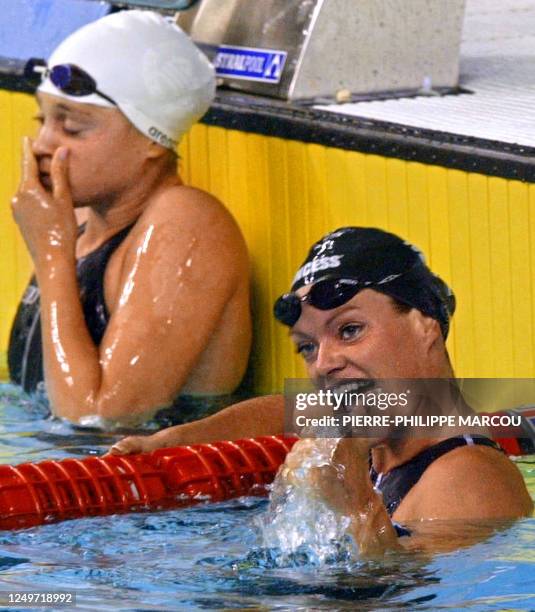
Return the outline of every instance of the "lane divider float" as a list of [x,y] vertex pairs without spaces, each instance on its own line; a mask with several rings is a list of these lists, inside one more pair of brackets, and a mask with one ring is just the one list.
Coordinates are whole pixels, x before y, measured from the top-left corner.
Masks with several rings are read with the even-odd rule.
[[[108,455],[101,457],[71,458],[15,465],[0,465],[0,530],[18,529],[76,518],[142,511],[151,511],[184,507],[208,500],[215,502],[250,495],[263,496],[281,464],[298,438],[288,436],[267,436],[257,438],[161,449],[153,452],[122,456]],[[522,416],[521,425],[515,428],[493,429],[493,437],[509,455],[535,454],[535,406],[496,414]]]
[[272,482],[278,469],[297,438],[281,436],[267,436],[257,438],[161,449],[153,452],[122,456],[108,455],[101,457],[72,458],[20,464],[16,466],[0,465],[0,529],[17,529],[82,517],[186,507],[207,500],[215,502],[247,495],[266,495],[266,486]]

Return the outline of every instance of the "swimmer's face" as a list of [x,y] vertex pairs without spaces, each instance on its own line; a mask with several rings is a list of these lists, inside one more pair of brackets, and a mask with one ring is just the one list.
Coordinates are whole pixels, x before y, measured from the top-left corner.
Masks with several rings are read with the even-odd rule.
[[[414,308],[407,312],[399,312],[388,296],[368,289],[362,291],[347,303],[335,309],[323,311],[303,303],[301,316],[290,333],[297,350],[305,360],[310,378],[320,387],[330,386],[340,379],[351,378],[383,379],[396,378],[422,378],[439,377],[440,373],[432,369],[437,367],[429,357],[432,346],[441,341],[439,324]],[[309,287],[304,287],[297,292],[302,296],[308,292]]]
[[150,141],[135,129],[118,109],[71,102],[59,97],[40,93],[37,97],[40,109],[36,118],[40,125],[38,135],[34,142],[33,150],[38,162],[41,182],[47,189],[51,189],[50,168],[52,157],[58,147],[63,146],[69,148],[69,180],[75,206],[84,206],[96,203],[103,203],[127,187],[141,175],[148,145]]

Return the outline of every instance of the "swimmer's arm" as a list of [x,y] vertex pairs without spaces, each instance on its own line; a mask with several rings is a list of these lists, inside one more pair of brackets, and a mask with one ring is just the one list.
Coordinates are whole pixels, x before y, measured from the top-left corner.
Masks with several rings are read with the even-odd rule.
[[110,449],[110,453],[118,455],[152,451],[161,448],[210,442],[222,440],[232,440],[269,435],[277,435],[283,433],[284,427],[284,397],[279,395],[272,395],[247,400],[228,407],[213,415],[194,422],[165,429],[149,436],[130,436],[118,442]]
[[[51,164],[51,176],[53,184],[53,194],[46,190],[40,182],[37,161],[33,152],[31,140],[25,138],[22,165],[22,177],[18,192],[12,201],[12,210],[33,260],[40,293],[44,367],[49,397],[61,396],[63,388],[74,389],[80,382],[85,390],[88,376],[91,381],[95,370],[93,364],[98,362],[98,352],[88,333],[80,303],[76,272],[75,248],[77,236],[77,226],[68,179],[68,150],[62,146],[55,151]],[[71,358],[71,346],[74,337],[76,345],[81,346],[85,361],[92,366],[80,372],[74,370]]]
[[349,515],[351,520],[348,530],[349,534],[358,545],[360,555],[364,557],[380,557],[388,551],[401,549],[400,540],[383,503],[381,496],[372,490],[361,496],[353,508],[353,512]]
[[[111,317],[99,349],[93,345],[85,326],[72,269],[64,269],[60,280],[46,281],[42,289],[48,312],[43,319],[44,335],[45,371],[48,391],[55,414],[76,421],[86,415],[97,415],[103,418],[124,423],[135,423],[146,419],[160,407],[168,405],[179,392],[213,334],[229,300],[236,290],[239,278],[248,277],[247,253],[238,229],[219,203],[204,192],[183,189],[180,198],[169,198],[154,210],[146,212],[134,228],[130,247],[124,259],[119,283],[120,289],[116,302],[110,307]],[[244,343],[248,340],[244,324]]]
[[[352,537],[358,547],[360,555],[368,557],[383,556],[386,551],[400,549],[396,531],[389,517],[381,497],[373,488],[369,475],[368,458],[369,440],[355,439],[341,439],[333,455],[331,464],[309,469],[311,490],[322,499],[324,503],[341,515],[349,518],[348,534]],[[314,447],[317,441],[313,439],[305,439],[297,443],[287,457],[285,465],[290,472],[301,467],[310,453],[314,453]]]
[[345,494],[344,502],[351,521],[348,531],[358,546],[360,555],[366,557],[375,557],[384,555],[387,551],[400,549],[399,540],[395,529],[383,503],[382,496],[374,490],[369,474],[369,455],[370,441],[356,438],[341,439],[333,456],[333,462],[341,466],[342,470],[337,473],[338,479],[342,476],[342,483]]

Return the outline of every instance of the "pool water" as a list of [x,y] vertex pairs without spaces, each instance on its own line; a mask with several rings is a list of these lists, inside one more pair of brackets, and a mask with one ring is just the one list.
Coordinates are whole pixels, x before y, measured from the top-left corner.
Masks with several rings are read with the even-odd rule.
[[[304,549],[283,558],[276,549],[262,547],[261,526],[267,511],[267,501],[255,497],[173,511],[83,519],[12,532],[0,532],[0,591],[76,591],[78,610],[205,610],[228,609],[305,610],[535,610],[535,519],[528,518],[496,530],[481,543],[455,552],[426,557],[413,554],[393,554],[381,562],[353,561],[340,546],[326,563],[320,563]],[[105,451],[120,435],[80,429],[46,417],[46,409],[7,385],[0,385],[0,462],[10,463],[95,454]],[[530,490],[535,497],[535,456],[517,461]]]

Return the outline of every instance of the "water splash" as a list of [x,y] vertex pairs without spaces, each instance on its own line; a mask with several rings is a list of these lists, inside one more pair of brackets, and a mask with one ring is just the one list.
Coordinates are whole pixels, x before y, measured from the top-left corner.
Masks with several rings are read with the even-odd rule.
[[310,471],[321,466],[332,465],[332,457],[340,438],[324,438],[315,440],[310,452],[297,467],[292,469],[285,465],[279,472],[272,486],[269,506],[267,512],[257,519],[264,547],[277,550],[275,562],[281,565],[293,565],[297,558],[308,564],[318,565],[354,559],[356,555],[356,547],[346,534],[350,519],[332,510],[319,495],[310,478]]

